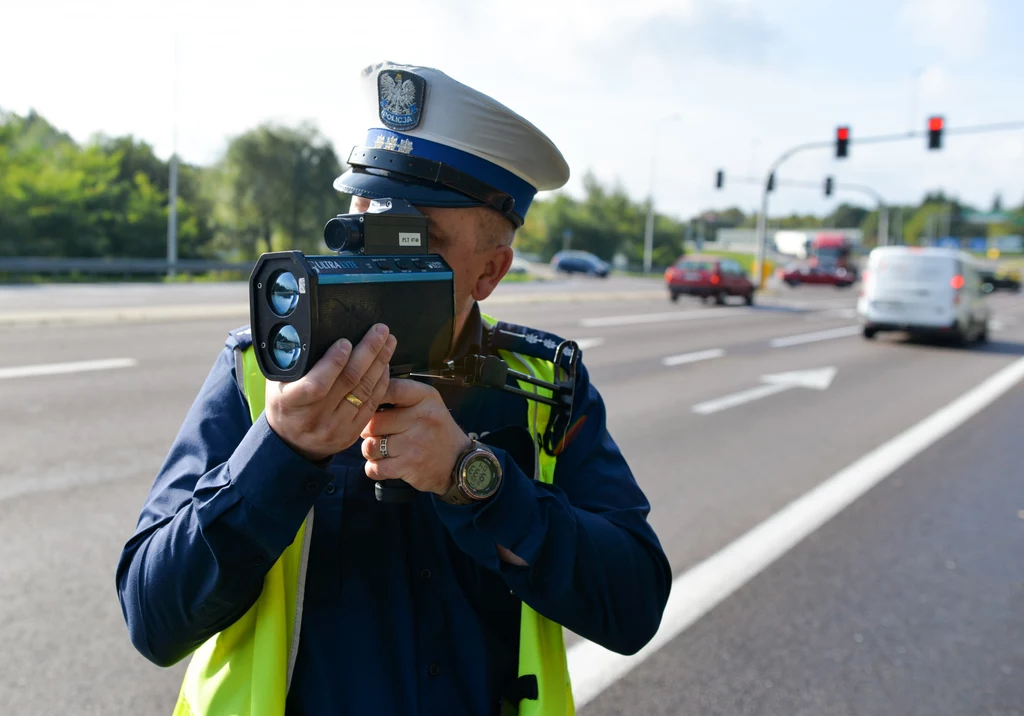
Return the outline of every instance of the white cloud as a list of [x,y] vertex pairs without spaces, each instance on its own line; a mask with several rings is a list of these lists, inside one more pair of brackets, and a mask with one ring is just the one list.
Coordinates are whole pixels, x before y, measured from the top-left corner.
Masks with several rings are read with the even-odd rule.
[[960,57],[975,55],[984,48],[987,35],[989,15],[988,0],[907,0],[901,12],[901,19],[911,32],[918,43],[925,46],[931,46]]
[[919,80],[920,84],[919,86],[921,97],[928,101],[940,101],[948,98],[952,92],[951,79],[946,71],[942,67],[934,66],[928,68],[922,72]]
[[[551,136],[571,165],[570,191],[577,192],[588,169],[605,181],[619,181],[636,199],[646,196],[651,154],[657,150],[657,203],[665,211],[681,215],[733,202],[749,209],[758,203],[757,187],[733,185],[717,193],[713,186],[714,170],[724,167],[733,176],[761,172],[784,148],[812,139],[828,139],[838,123],[851,123],[855,137],[907,129],[912,67],[926,68],[919,79],[915,129],[928,114],[944,114],[951,126],[1024,118],[1024,78],[1014,71],[1017,47],[997,48],[1008,69],[997,73],[940,51],[918,61],[906,56],[903,30],[890,24],[872,25],[870,38],[879,48],[851,59],[846,51],[824,56],[806,42],[836,29],[835,16],[824,12],[816,24],[794,30],[790,19],[815,0],[755,3],[750,0],[600,0],[592,3],[530,0],[511,6],[467,0],[403,0],[375,7],[309,0],[185,1],[95,0],[90,3],[36,0],[13,6],[16,30],[0,42],[0,67],[19,69],[0,73],[0,106],[23,113],[32,107],[80,140],[99,129],[109,134],[132,133],[152,143],[162,157],[171,153],[175,31],[182,37],[178,123],[179,148],[185,160],[205,164],[217,158],[231,136],[269,119],[291,122],[313,118],[343,156],[366,128],[348,110],[360,67],[385,59],[435,66],[517,110]],[[922,142],[854,147],[849,161],[837,162],[827,150],[796,157],[782,169],[790,178],[863,180],[896,199],[917,200],[927,187],[962,187],[987,202],[997,189],[1009,200],[1024,195],[1024,177],[1011,170],[1011,155],[1020,166],[1020,150],[1011,142],[997,152],[994,136],[976,145],[950,137],[948,151],[925,153]],[[814,191],[787,191],[772,197],[773,210],[823,211],[831,205]],[[968,20],[958,19],[955,40],[981,37]],[[835,47],[855,48],[867,38],[837,34]],[[656,120],[677,112],[683,118],[661,128],[654,144]],[[921,32],[934,39],[942,34],[933,28]],[[910,17],[923,6],[911,2]]]

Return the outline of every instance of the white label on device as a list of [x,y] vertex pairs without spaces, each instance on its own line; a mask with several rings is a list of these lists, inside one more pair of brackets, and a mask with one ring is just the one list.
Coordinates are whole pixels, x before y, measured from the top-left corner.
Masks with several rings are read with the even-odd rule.
[[417,247],[421,246],[421,233],[399,232],[399,246],[406,247]]

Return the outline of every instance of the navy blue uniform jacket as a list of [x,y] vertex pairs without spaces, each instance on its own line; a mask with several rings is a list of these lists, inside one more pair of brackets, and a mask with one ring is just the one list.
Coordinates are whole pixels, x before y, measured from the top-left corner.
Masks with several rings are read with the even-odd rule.
[[[521,602],[588,639],[619,653],[637,652],[656,633],[671,585],[671,569],[647,518],[650,506],[606,428],[604,403],[580,363],[571,422],[578,428],[558,459],[553,486],[532,480],[534,457],[495,447],[505,477],[497,495],[482,505],[452,506],[421,492],[410,505],[378,504],[358,443],[321,468],[298,456],[275,435],[262,415],[254,424],[235,377],[235,349],[251,341],[245,329],[232,333],[187,416],[144,504],[135,535],[126,543],[115,579],[132,644],[157,665],[172,665],[243,614],[257,600],[265,573],[292,540],[311,506],[315,508],[298,655],[288,702],[288,714],[493,714],[516,678]],[[436,385],[459,425],[485,442],[509,426],[526,426],[526,399],[499,390]],[[506,324],[484,328],[475,309],[455,353],[477,346],[493,354],[498,347],[553,359],[557,336]],[[505,546],[529,564],[522,568],[499,560],[495,544]]]

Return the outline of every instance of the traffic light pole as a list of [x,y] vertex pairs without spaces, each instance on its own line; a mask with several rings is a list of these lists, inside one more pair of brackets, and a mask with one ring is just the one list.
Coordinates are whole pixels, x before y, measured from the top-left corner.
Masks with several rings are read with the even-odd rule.
[[831,141],[825,142],[815,142],[799,145],[788,150],[776,159],[770,167],[764,180],[761,208],[758,218],[756,235],[757,245],[757,257],[758,285],[760,289],[764,290],[766,279],[765,263],[766,259],[766,244],[767,222],[769,195],[769,185],[776,170],[789,158],[795,154],[806,150],[832,147],[835,144]]

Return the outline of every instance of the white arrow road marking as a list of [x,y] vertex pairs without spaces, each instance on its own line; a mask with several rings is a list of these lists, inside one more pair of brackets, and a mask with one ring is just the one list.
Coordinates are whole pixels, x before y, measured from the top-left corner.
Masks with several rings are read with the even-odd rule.
[[718,358],[725,355],[726,351],[722,349],[710,349],[706,350],[671,356],[666,357],[661,360],[662,365],[669,367]]
[[912,427],[871,451],[783,508],[713,555],[674,579],[657,635],[635,655],[623,656],[584,639],[568,649],[567,657],[576,709],[581,709],[608,687],[688,629],[693,624],[869,490],[913,458],[960,426],[1017,385],[1024,377],[1023,357]]
[[703,415],[711,414],[783,392],[797,387],[820,390],[826,390],[834,378],[837,370],[833,367],[819,369],[772,374],[762,376],[761,381],[767,384],[758,387],[698,404],[693,407],[693,412]]
[[103,370],[134,367],[138,361],[131,358],[118,358],[77,362],[25,366],[6,368],[0,368],[0,379],[10,379]]
[[575,341],[581,350],[585,350],[599,346],[605,343],[605,338],[597,337],[599,338],[585,338]]
[[734,308],[725,310],[705,310],[668,312],[618,316],[611,316],[582,319],[580,325],[584,327],[599,327],[629,325],[644,323],[653,323],[737,317],[750,315],[751,311],[743,308]]
[[853,336],[862,333],[862,328],[858,325],[844,327],[785,337],[774,339],[770,341],[771,347],[776,348],[786,347]]

